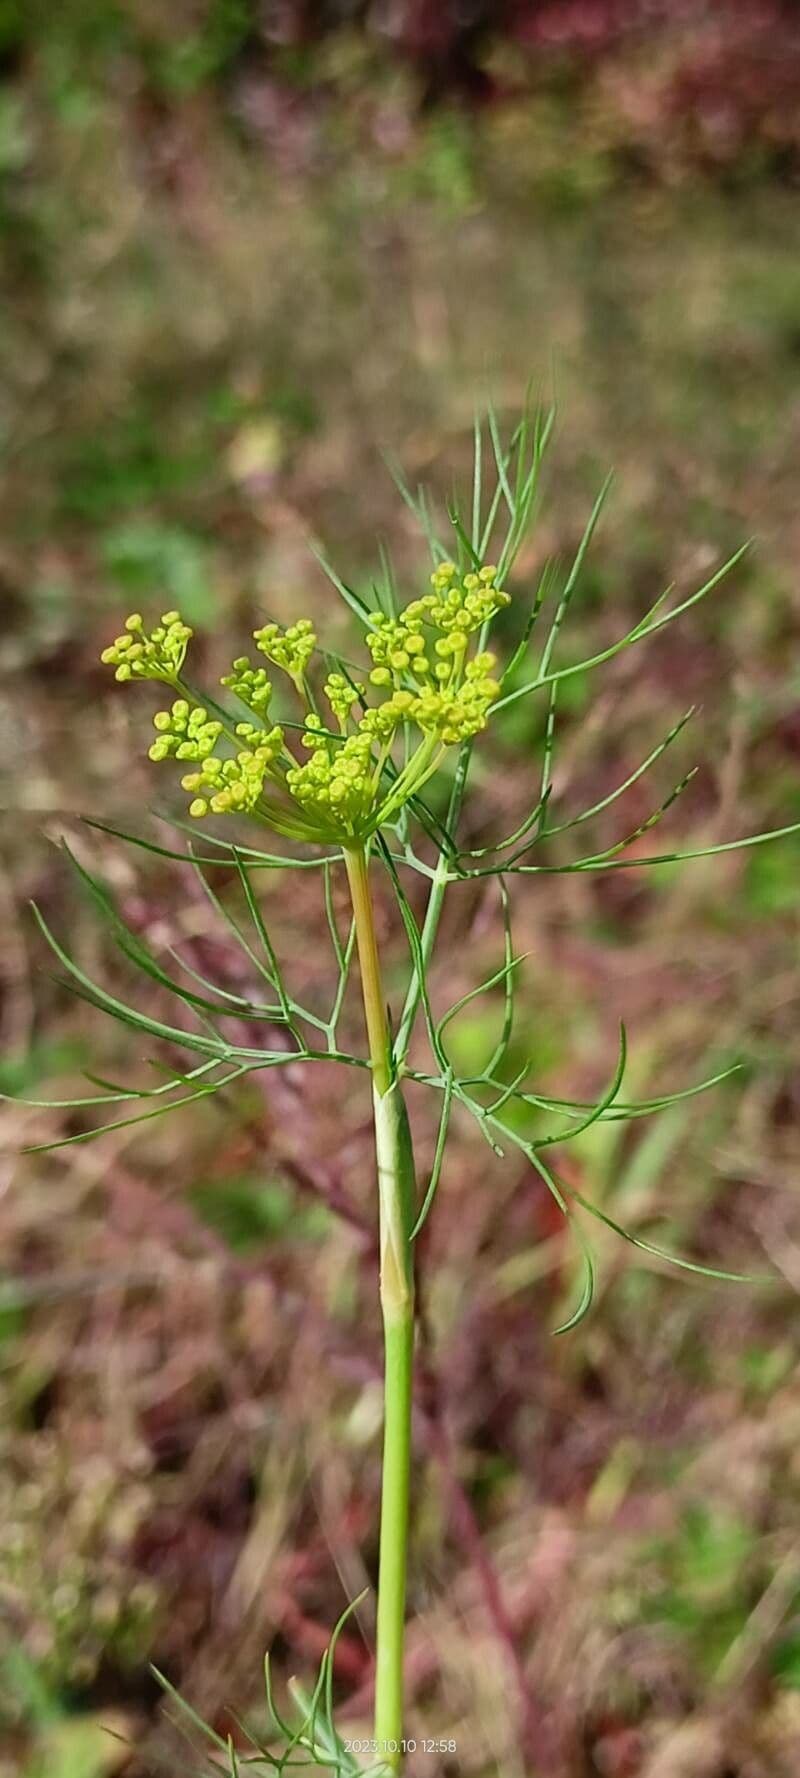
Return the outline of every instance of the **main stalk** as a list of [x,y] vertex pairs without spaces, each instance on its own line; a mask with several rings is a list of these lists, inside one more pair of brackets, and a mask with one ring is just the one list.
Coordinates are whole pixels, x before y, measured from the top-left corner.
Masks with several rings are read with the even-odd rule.
[[384,1394],[384,1434],[377,1617],[377,1649],[374,1728],[378,1754],[390,1772],[400,1772],[403,1762],[403,1669],[408,1532],[414,1328],[413,1268],[409,1233],[412,1225],[415,1185],[409,1123],[400,1087],[393,1073],[391,1044],[375,929],[366,850],[361,846],[346,850],[345,857],[354,915],[372,1074],[380,1227],[380,1291],[385,1343]]

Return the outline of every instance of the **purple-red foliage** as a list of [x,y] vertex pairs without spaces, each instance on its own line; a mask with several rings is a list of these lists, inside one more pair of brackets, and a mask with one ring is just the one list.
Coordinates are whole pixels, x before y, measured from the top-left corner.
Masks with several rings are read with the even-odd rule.
[[751,151],[759,150],[775,163],[797,165],[800,160],[800,11],[786,0],[715,0],[695,9],[704,19],[703,28],[690,31],[674,72],[669,93],[671,121],[691,131],[693,149],[698,157],[710,163],[730,163]]
[[[675,154],[710,167],[723,167],[753,155],[778,171],[800,166],[800,0],[320,0],[275,0],[261,17],[260,34],[265,48],[291,44],[307,48],[344,27],[412,68],[425,104],[456,96],[468,102],[498,100],[511,89],[516,95],[546,86],[555,74],[577,88],[611,74],[610,92],[627,91],[629,122],[612,132],[617,146],[641,151],[651,167]],[[496,79],[493,66],[499,50],[503,53],[503,76]]]

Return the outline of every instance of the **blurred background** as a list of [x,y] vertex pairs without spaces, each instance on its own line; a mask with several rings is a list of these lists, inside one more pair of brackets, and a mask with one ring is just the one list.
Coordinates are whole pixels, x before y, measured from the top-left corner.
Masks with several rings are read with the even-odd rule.
[[[136,930],[237,990],[243,961],[190,870],[80,826],[85,813],[168,844],[174,786],[145,759],[152,700],[114,687],[97,660],[128,610],[179,606],[198,633],[195,655],[211,683],[257,622],[308,613],[351,648],[346,614],[308,551],[315,538],[354,585],[368,587],[383,542],[408,592],[427,574],[425,549],[382,461],[388,452],[441,496],[469,472],[472,409],[488,392],[509,426],[529,384],[557,397],[560,416],[539,524],[514,573],[521,604],[547,555],[569,560],[606,469],[618,474],[560,658],[594,652],[631,625],[669,580],[685,594],[749,535],[757,545],[725,586],[658,639],[566,684],[555,790],[561,819],[614,788],[692,702],[700,706],[671,777],[663,763],[591,827],[592,846],[621,839],[695,760],[703,769],[643,852],[709,843],[799,819],[797,444],[800,433],[800,32],[795,4],[773,0],[330,0],[66,0],[56,10],[3,0],[0,9],[1,824],[0,965],[4,1094],[58,1100],[88,1090],[83,1070],[144,1082],[144,1045],[66,993],[29,915],[33,896],[91,974],[131,991],[55,843],[62,838],[110,884]],[[619,1219],[704,1261],[776,1275],[772,1286],[720,1286],[667,1271],[601,1231],[598,1306],[575,1336],[549,1337],[575,1290],[574,1257],[522,1157],[497,1161],[460,1122],[426,1235],[408,1665],[411,1732],[455,1738],[457,1755],[416,1756],[413,1778],[795,1778],[800,1766],[800,1393],[797,1386],[798,838],[674,869],[520,879],[514,902],[521,971],[518,1049],[545,1090],[589,1098],[613,1073],[619,1017],[629,1026],[631,1096],[673,1090],[740,1060],[734,1079],[651,1120],[596,1126],[562,1158],[567,1175]],[[90,1114],[4,1103],[0,1208],[0,1770],[3,1778],[147,1778],[199,1769],[150,1669],[157,1666],[223,1735],[264,1719],[261,1658],[272,1647],[278,1683],[311,1673],[345,1601],[375,1577],[380,1401],[368,1104],[357,1084],[280,1069],[240,1093],[90,1143],[20,1159],[21,1147],[81,1132]],[[507,831],[538,779],[543,709],[521,701],[492,727],[466,825],[473,842]],[[497,963],[503,939],[496,887],[473,884],[454,895],[432,987],[442,1007]],[[329,986],[318,882],[270,877],[264,904],[300,996]],[[337,1690],[354,1733],[370,1722],[369,1609],[339,1642]],[[452,1033],[465,1065],[493,1045],[500,1008],[480,1001]],[[388,902],[381,916],[392,994],[400,994],[403,955]],[[432,1157],[436,1106],[412,1103],[422,1168]]]

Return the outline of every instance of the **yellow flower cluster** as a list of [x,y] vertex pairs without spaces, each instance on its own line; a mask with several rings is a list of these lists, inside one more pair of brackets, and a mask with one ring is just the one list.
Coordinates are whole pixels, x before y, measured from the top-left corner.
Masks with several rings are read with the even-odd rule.
[[[384,694],[369,708],[365,703],[368,688],[351,680],[343,669],[328,673],[323,691],[340,733],[334,734],[316,711],[305,677],[317,641],[311,621],[303,617],[284,630],[271,623],[253,633],[259,650],[290,676],[305,708],[301,743],[311,754],[302,764],[287,749],[281,726],[266,727],[273,690],[267,671],[242,655],[221,679],[256,719],[238,722],[182,695],[153,718],[156,736],[149,750],[151,759],[191,760],[198,767],[183,778],[193,818],[232,813],[256,814],[289,837],[336,843],[364,837],[392,818],[439,767],[445,749],[469,739],[482,729],[501,688],[493,675],[495,656],[484,651],[470,653],[472,638],[509,601],[491,566],[460,575],[451,562],[434,569],[431,592],[411,602],[396,618],[375,613],[366,639],[373,663],[368,679]],[[125,632],[103,655],[121,680],[136,677],[164,679],[183,694],[187,687],[180,676],[190,632],[177,612],[168,612],[149,634],[137,613],[126,620]],[[416,743],[406,744],[402,766],[392,755],[396,736],[416,730]],[[232,756],[222,757],[214,750],[223,736]]]
[[333,671],[328,677],[324,686],[324,692],[330,706],[343,732],[353,705],[363,697],[366,687],[349,682],[343,674]]
[[[460,632],[470,635],[478,630],[501,609],[510,604],[510,595],[496,584],[497,569],[491,565],[466,573],[459,583],[454,563],[444,562],[433,571],[430,579],[435,592],[420,602],[426,606],[427,619],[433,626],[449,633]],[[413,604],[407,609],[406,616],[414,608]]]
[[[370,681],[381,688],[398,684],[409,674],[421,691],[437,680],[442,687],[457,674],[466,654],[470,637],[511,600],[510,596],[496,585],[496,568],[488,566],[475,573],[468,573],[458,582],[455,564],[446,561],[436,568],[430,578],[435,591],[410,603],[397,619],[377,614],[366,640],[374,663]],[[426,627],[439,632],[432,649],[424,633]]]
[[116,666],[115,678],[119,681],[127,681],[134,677],[164,681],[169,684],[175,683],[182,667],[188,643],[193,633],[177,611],[169,611],[162,616],[159,624],[147,633],[141,614],[133,613],[125,621],[125,631],[100,655],[103,663]]
[[307,718],[302,740],[303,745],[312,749],[312,757],[306,764],[290,768],[286,775],[287,786],[295,801],[308,813],[335,819],[351,831],[367,818],[375,800],[374,770],[372,759],[372,735],[364,731],[362,725],[340,745],[329,741],[320,731],[320,719],[312,713]]
[[410,717],[424,733],[436,734],[445,745],[457,744],[473,736],[485,727],[490,707],[499,694],[500,685],[490,674],[496,663],[494,654],[486,652],[476,656],[466,664],[463,683],[453,689],[446,688],[425,693],[413,701],[409,711]]
[[366,642],[375,664],[370,675],[371,683],[385,687],[410,670],[419,681],[427,678],[431,672],[431,663],[425,652],[426,645],[419,618],[407,622],[407,613],[397,619],[388,618],[379,612],[373,619],[374,627],[367,633]]
[[246,706],[259,716],[265,716],[271,700],[273,688],[264,668],[252,666],[247,656],[241,656],[233,661],[230,673],[222,677],[220,683],[233,691]]
[[[283,745],[283,731],[277,726],[268,732],[260,731],[257,746],[239,751],[233,758],[222,760],[212,754],[204,759],[198,772],[188,774],[182,780],[182,787],[194,796],[188,811],[192,817],[201,818],[209,814],[252,813],[258,804],[269,769],[280,753]],[[249,728],[253,725],[240,725],[236,730]]]
[[267,658],[286,672],[297,684],[301,683],[316,645],[316,637],[311,621],[307,619],[301,619],[284,630],[274,623],[269,623],[253,633],[258,648]]
[[212,752],[223,726],[219,720],[210,720],[204,706],[191,706],[187,700],[179,699],[174,702],[169,711],[160,711],[153,717],[153,725],[157,732],[157,738],[149,749],[149,758],[157,762],[171,756],[181,760],[203,760]]

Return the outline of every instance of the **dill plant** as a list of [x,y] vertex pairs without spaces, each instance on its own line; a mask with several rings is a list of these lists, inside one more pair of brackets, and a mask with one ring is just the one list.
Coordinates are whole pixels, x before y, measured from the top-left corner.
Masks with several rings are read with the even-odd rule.
[[[664,756],[689,718],[682,718],[623,782],[591,807],[556,821],[552,817],[556,703],[561,684],[648,640],[712,592],[743,555],[740,549],[687,598],[669,605],[666,592],[618,639],[590,657],[559,664],[556,649],[611,482],[604,483],[560,591],[552,564],[545,567],[522,622],[518,642],[503,664],[488,647],[493,620],[510,603],[507,581],[536,513],[542,466],[553,426],[554,412],[526,412],[506,445],[491,410],[475,428],[472,500],[449,510],[445,541],[431,518],[428,500],[397,481],[427,540],[433,564],[427,589],[401,606],[389,564],[367,600],[321,562],[363,632],[364,666],[360,672],[320,644],[308,618],[282,629],[272,621],[253,633],[263,665],[242,654],[221,681],[229,701],[197,693],[186,661],[192,630],[174,610],[149,629],[137,612],[102,657],[120,682],[154,681],[167,687],[172,702],[155,714],[150,759],[178,766],[190,816],[174,826],[202,830],[204,842],[181,853],[101,822],[89,823],[149,852],[186,861],[200,873],[213,903],[264,982],[264,1003],[246,1001],[191,971],[192,987],[180,983],[121,917],[106,886],[75,860],[82,883],[128,961],[193,1015],[194,1028],[183,1029],[120,999],[84,973],[37,911],[39,926],[78,992],[99,1009],[193,1059],[154,1088],[124,1088],[61,1103],[76,1107],[129,1106],[122,1114],[64,1140],[79,1143],[120,1125],[153,1119],[264,1070],[324,1060],[363,1070],[371,1077],[380,1240],[380,1293],[385,1339],[385,1401],[375,1682],[374,1744],[369,1772],[399,1773],[405,1762],[403,1676],[414,1353],[414,1251],[439,1185],[452,1111],[460,1106],[497,1154],[509,1143],[523,1154],[553,1197],[576,1241],[583,1272],[574,1307],[555,1334],[577,1327],[592,1303],[595,1269],[582,1211],[646,1253],[712,1278],[735,1279],[743,1275],[699,1264],[627,1229],[562,1178],[550,1155],[596,1122],[643,1117],[714,1085],[734,1069],[637,1103],[622,1096],[627,1049],[624,1028],[608,1086],[594,1104],[537,1093],[526,1068],[509,1078],[517,956],[512,938],[510,888],[543,872],[593,872],[646,867],[758,844],[798,830],[800,823],[707,847],[625,857],[631,844],[657,825],[693,774],[689,774],[621,842],[560,864],[547,860],[547,839],[579,827],[617,800]],[[494,713],[537,694],[547,700],[538,787],[531,809],[513,831],[471,851],[459,842],[460,821],[476,741]],[[338,976],[330,1010],[324,1018],[293,998],[257,895],[261,871],[316,871]],[[437,1018],[427,987],[445,897],[467,881],[497,878],[504,912],[504,954],[496,970]],[[292,1689],[298,1715],[290,1723],[278,1710],[266,1661],[267,1699],[274,1733],[267,1746],[254,1742],[246,1763],[279,1772],[315,1764],[343,1776],[365,1771],[334,1727],[333,1657],[341,1619],[310,1693]],[[448,1026],[462,1007],[501,985],[504,999],[502,1030],[492,1054],[479,1074],[461,1075],[448,1049]],[[408,980],[403,1003],[388,1010],[375,927],[372,880],[375,870],[387,877],[407,944]],[[439,1097],[438,1132],[432,1171],[423,1189],[417,1178],[403,1084],[412,1078]],[[354,953],[358,955],[367,1054],[342,1050],[337,1031]],[[247,1046],[224,1032],[230,1016],[282,1026],[281,1047]],[[251,929],[243,930],[212,885],[219,867],[237,876]],[[333,914],[332,877],[342,867],[346,873],[353,919],[343,943]],[[523,1105],[552,1115],[554,1128],[532,1139],[502,1113]],[[174,1694],[233,1773],[240,1756]],[[424,794],[431,778],[449,772],[446,814],[442,817]],[[429,1065],[412,1068],[409,1044],[418,1021],[427,1033]],[[428,901],[419,922],[406,892],[407,872],[421,877]],[[258,832],[267,829],[288,846],[266,851]],[[290,696],[283,715],[273,708],[278,681]]]

